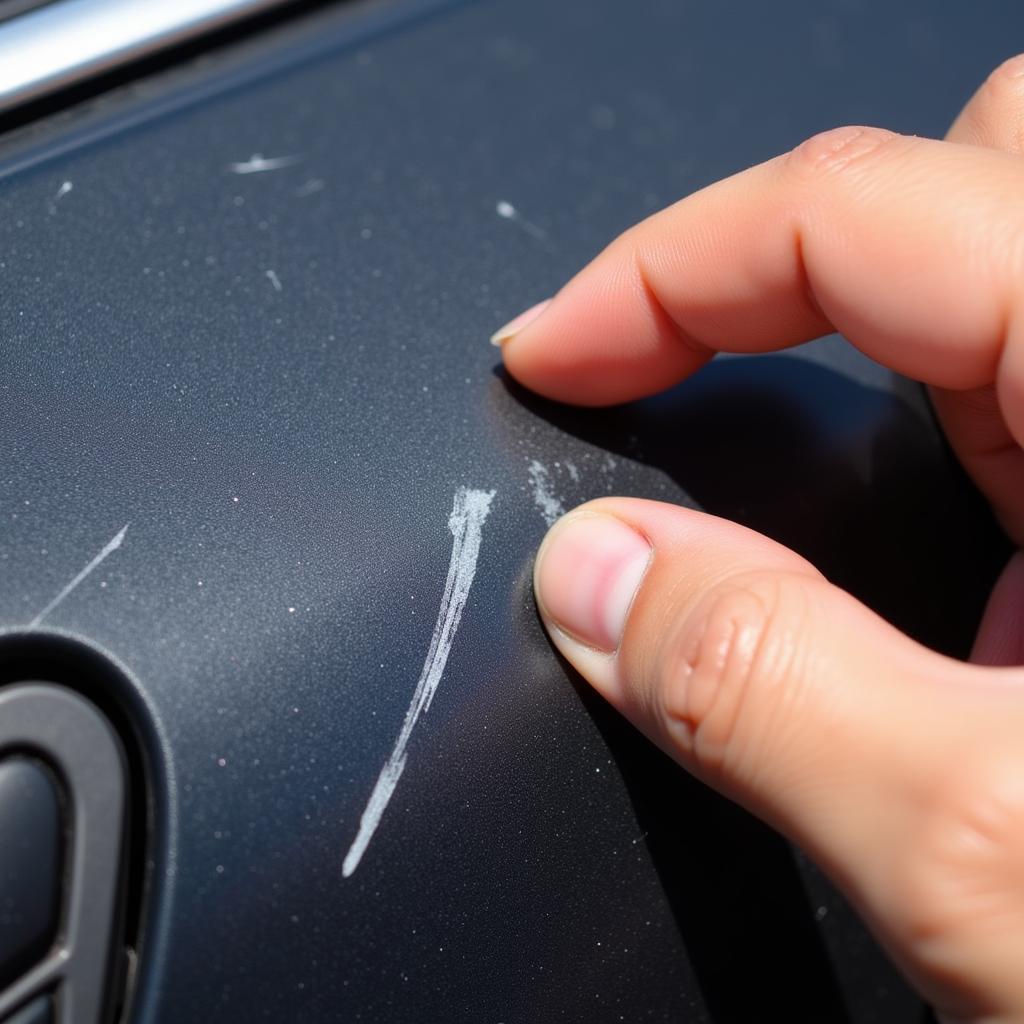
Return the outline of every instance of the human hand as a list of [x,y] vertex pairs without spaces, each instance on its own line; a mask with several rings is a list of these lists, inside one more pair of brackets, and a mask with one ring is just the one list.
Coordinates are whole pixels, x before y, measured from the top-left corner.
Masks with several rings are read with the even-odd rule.
[[[844,889],[912,982],[949,1021],[1024,1021],[1024,668],[1024,554],[1015,554],[992,593],[969,664],[921,648],[832,584],[796,553],[736,524],[665,504],[624,497],[589,502],[554,525],[538,554],[534,583],[542,616],[556,646],[596,689],[690,771],[762,817],[806,849]],[[814,137],[792,152],[704,189],[627,231],[542,308],[529,311],[497,334],[509,373],[549,398],[584,405],[614,404],[654,393],[692,374],[718,351],[754,353],[782,349],[836,330],[878,362],[927,383],[951,444],[1018,547],[1024,538],[1024,56],[1001,66],[966,106],[944,142],[897,136],[877,129],[845,128]]]

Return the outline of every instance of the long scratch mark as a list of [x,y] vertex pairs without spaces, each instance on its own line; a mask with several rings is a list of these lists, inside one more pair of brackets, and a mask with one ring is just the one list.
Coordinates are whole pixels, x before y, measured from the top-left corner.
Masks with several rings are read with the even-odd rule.
[[229,164],[227,168],[230,172],[241,175],[268,172],[291,166],[301,161],[301,157],[297,155],[291,155],[275,157],[264,157],[258,153],[254,153],[248,160]]
[[554,492],[551,476],[546,466],[536,459],[531,459],[528,468],[528,473],[534,502],[541,514],[547,526],[553,525],[564,513],[565,509],[561,501]]
[[35,628],[78,586],[111,554],[120,547],[125,537],[129,523],[125,525],[84,568],[47,604],[29,624],[29,628]]
[[453,537],[452,553],[438,617],[425,661],[393,751],[383,767],[360,820],[359,830],[343,862],[343,875],[347,878],[356,870],[390,800],[406,764],[408,742],[421,714],[427,711],[441,680],[475,574],[482,537],[482,527],[489,513],[495,492],[462,487],[456,492],[448,525]]

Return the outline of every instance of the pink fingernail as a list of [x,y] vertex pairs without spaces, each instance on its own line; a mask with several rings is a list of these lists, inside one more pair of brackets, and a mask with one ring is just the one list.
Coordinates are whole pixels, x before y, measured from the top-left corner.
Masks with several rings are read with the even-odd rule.
[[603,514],[586,512],[568,518],[555,526],[542,547],[536,574],[538,599],[545,614],[559,627],[587,645],[609,652],[618,649],[628,614],[652,556],[652,548],[645,538],[617,518]]
[[541,315],[551,300],[547,299],[531,307],[510,321],[491,336],[490,340],[492,344],[499,347]]

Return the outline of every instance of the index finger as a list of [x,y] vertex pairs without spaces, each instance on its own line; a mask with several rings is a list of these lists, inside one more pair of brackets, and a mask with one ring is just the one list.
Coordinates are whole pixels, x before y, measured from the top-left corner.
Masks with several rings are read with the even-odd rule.
[[628,230],[563,288],[542,313],[503,342],[503,355],[509,372],[528,387],[554,399],[588,405],[612,404],[655,393],[689,375],[718,351],[761,352],[786,348],[837,329],[869,356],[899,372],[945,388],[964,389],[996,382],[1008,422],[1019,444],[1024,438],[1024,360],[1020,323],[1024,261],[1024,162],[1011,155],[851,126],[816,136],[789,153],[708,187]]

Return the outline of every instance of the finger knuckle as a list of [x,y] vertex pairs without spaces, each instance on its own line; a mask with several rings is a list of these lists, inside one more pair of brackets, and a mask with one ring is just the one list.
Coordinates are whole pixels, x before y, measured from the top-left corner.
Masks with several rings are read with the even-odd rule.
[[874,127],[853,125],[829,130],[815,135],[803,142],[788,154],[787,163],[794,173],[802,178],[818,179],[844,173],[868,160],[875,158],[902,137],[890,131]]
[[748,753],[758,729],[785,701],[784,690],[797,686],[806,627],[806,605],[801,581],[770,574],[736,577],[715,586],[683,621],[672,643],[661,681],[662,712],[673,738],[704,770],[719,771],[727,759],[741,759]]
[[899,875],[903,926],[914,947],[936,962],[949,956],[960,944],[992,931],[1019,932],[1021,911],[1020,891],[1024,890],[1024,755],[986,756],[976,765],[958,765],[948,778],[935,780],[928,798],[923,800],[913,842],[904,852]]

